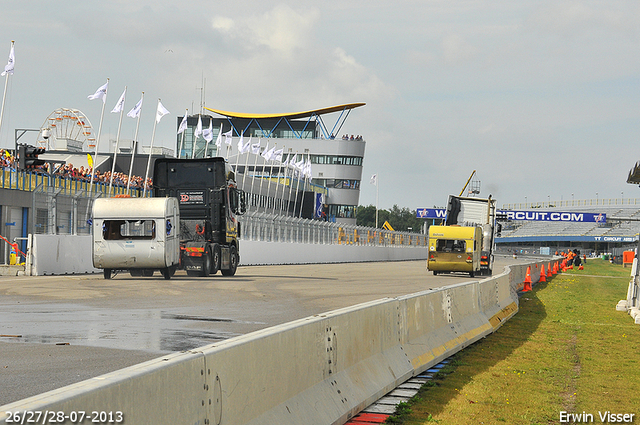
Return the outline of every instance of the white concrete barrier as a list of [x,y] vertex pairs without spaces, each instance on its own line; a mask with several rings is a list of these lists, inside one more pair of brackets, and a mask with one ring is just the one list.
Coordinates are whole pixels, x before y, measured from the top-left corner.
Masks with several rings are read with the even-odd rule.
[[102,271],[93,267],[92,258],[92,237],[89,235],[34,235],[33,242],[33,263],[31,273],[36,276],[45,275],[53,275],[95,273]]
[[[428,251],[426,247],[394,245],[388,246],[377,246],[314,244],[304,243],[285,243],[241,240],[240,245],[240,265],[310,264],[378,261],[427,260]],[[32,276],[95,273],[102,273],[101,269],[94,269],[92,259],[92,240],[90,235],[75,236],[71,235],[34,235]]]
[[[526,274],[527,264],[507,267],[506,273],[488,279],[449,286],[391,299],[384,299],[307,318],[220,342],[187,352],[171,355],[0,407],[1,423],[8,423],[5,412],[20,411],[94,411],[122,412],[126,423],[139,424],[164,423],[246,425],[271,424],[287,425],[310,424],[341,424],[399,384],[494,331],[516,312],[518,307],[517,289]],[[542,262],[530,264],[535,271]]]

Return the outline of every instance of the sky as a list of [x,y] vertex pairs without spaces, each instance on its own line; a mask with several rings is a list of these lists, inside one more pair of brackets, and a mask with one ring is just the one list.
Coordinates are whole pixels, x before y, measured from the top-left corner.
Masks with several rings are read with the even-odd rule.
[[[26,0],[2,3],[0,18],[0,68],[8,58],[11,41],[15,40],[15,72],[8,79],[4,116],[0,133],[0,148],[13,147],[15,128],[39,129],[52,111],[63,107],[81,110],[98,129],[102,103],[86,99],[110,78],[100,146],[116,136],[119,115],[109,113],[127,85],[126,112],[145,94],[139,137],[144,146],[150,143],[158,98],[170,112],[157,126],[154,145],[175,149],[177,117],[187,110],[199,112],[202,98],[207,108],[252,113],[287,113],[362,101],[367,105],[352,111],[340,133],[362,135],[366,142],[360,205],[376,205],[376,187],[368,183],[372,174],[378,174],[379,208],[445,206],[448,194],[459,194],[474,169],[481,184],[481,197],[493,196],[499,204],[581,199],[640,198],[639,188],[626,183],[628,172],[640,158],[640,25],[640,3],[636,0],[490,0],[426,0],[256,1],[218,2],[195,0],[186,3],[160,0],[47,2]],[[136,120],[124,117],[121,138],[133,139]]]

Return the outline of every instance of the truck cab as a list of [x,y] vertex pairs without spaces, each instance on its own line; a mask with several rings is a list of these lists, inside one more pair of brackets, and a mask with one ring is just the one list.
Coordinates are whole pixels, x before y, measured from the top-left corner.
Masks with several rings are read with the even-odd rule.
[[190,276],[208,276],[220,270],[225,277],[235,275],[240,256],[238,240],[241,234],[241,227],[237,217],[245,212],[244,192],[238,189],[235,180],[235,176],[229,164],[221,157],[214,158],[187,159],[163,158],[156,160],[153,173],[154,197],[173,197],[178,200],[181,218],[180,225],[181,265]]

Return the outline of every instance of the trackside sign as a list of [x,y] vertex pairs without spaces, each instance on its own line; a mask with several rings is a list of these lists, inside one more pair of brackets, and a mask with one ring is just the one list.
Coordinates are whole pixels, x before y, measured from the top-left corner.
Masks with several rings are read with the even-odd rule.
[[[508,220],[533,221],[568,222],[602,223],[606,223],[606,214],[602,213],[568,212],[544,211],[537,211],[527,210],[523,211],[503,210],[498,210],[498,215]],[[433,219],[446,217],[446,210],[434,208],[418,208],[416,212],[417,218],[426,218]]]
[[526,211],[501,211],[501,213],[505,215],[508,220],[544,221],[573,222],[583,222],[606,223],[606,214],[599,213],[569,212],[534,211],[528,210]]

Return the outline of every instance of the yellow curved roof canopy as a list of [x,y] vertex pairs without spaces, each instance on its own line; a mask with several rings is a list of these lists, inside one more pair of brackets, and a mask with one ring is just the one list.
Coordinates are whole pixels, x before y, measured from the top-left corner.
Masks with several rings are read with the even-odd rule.
[[260,119],[289,118],[288,119],[308,118],[314,115],[319,115],[353,109],[364,105],[367,103],[349,103],[351,104],[346,104],[329,107],[307,111],[279,114],[261,114],[241,113],[217,110],[205,107],[204,109],[215,113],[221,115],[233,118]]

